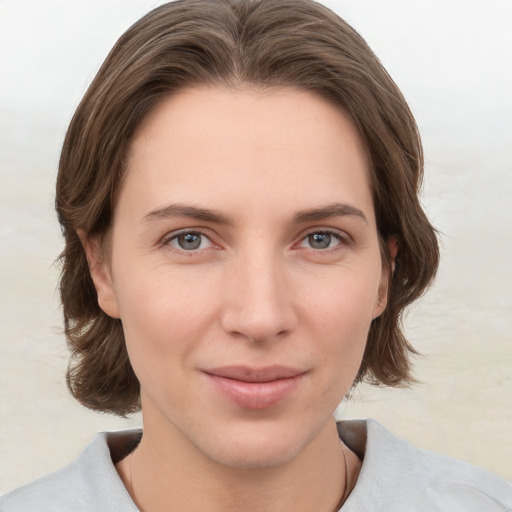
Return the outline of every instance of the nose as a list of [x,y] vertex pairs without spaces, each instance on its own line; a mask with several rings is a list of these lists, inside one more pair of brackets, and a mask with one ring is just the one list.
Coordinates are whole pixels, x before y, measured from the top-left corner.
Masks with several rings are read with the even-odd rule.
[[288,334],[295,328],[297,320],[292,291],[287,280],[284,264],[274,254],[259,252],[248,255],[237,257],[226,270],[223,286],[224,292],[221,317],[222,329],[232,336],[254,342],[260,342],[271,341]]

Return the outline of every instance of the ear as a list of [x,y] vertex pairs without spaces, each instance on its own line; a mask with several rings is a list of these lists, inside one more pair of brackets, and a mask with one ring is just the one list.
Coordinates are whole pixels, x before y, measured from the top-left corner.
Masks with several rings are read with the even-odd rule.
[[383,266],[381,275],[381,279],[379,287],[378,299],[373,312],[373,320],[382,314],[386,307],[390,280],[391,280],[395,270],[395,262],[398,251],[398,238],[395,236],[390,236],[385,243],[389,256],[390,262],[389,266]]
[[85,252],[91,276],[97,293],[99,306],[105,313],[113,318],[120,318],[117,298],[113,284],[111,273],[110,265],[105,259],[103,252],[97,239],[93,238],[87,237],[83,231],[79,229],[78,234]]

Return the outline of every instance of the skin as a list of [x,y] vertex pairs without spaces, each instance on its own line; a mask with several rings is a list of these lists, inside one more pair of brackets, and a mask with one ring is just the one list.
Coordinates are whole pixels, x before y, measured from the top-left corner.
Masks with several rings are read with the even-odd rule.
[[[136,451],[117,465],[119,473],[141,510],[333,511],[344,492],[345,470],[333,412],[350,387],[360,365],[370,324],[385,308],[387,274],[383,271],[370,186],[367,154],[357,130],[347,116],[325,100],[308,92],[287,88],[230,90],[203,86],[187,89],[160,104],[138,129],[131,148],[127,173],[122,185],[115,210],[108,259],[103,259],[92,240],[85,244],[101,308],[109,315],[122,320],[130,360],[140,381],[144,435]],[[239,364],[258,369],[281,364],[303,372],[291,392],[274,405],[255,409],[241,406],[221,393],[205,370]],[[350,487],[354,485],[361,462],[346,448]],[[220,218],[190,216],[190,210],[177,211],[176,204],[215,212]],[[198,248],[183,248],[185,232]]]

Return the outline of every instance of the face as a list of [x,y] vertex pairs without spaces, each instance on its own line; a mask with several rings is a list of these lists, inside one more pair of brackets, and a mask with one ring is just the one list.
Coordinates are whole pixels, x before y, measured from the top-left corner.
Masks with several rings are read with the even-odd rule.
[[198,87],[173,95],[158,107],[140,127],[132,144],[127,173],[119,194],[113,222],[109,259],[92,266],[100,304],[106,313],[122,320],[129,356],[140,383],[145,432],[174,437],[209,460],[233,467],[255,467],[280,464],[293,458],[332,427],[332,413],[350,387],[361,362],[370,323],[385,308],[385,285],[369,181],[369,164],[361,139],[347,116],[318,96],[294,89],[238,90]]

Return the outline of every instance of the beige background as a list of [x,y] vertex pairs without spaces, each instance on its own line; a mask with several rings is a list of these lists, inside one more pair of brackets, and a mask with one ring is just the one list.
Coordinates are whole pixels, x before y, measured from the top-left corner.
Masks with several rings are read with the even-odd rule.
[[[421,446],[470,461],[512,480],[512,204],[512,2],[508,0],[346,0],[325,2],[354,24],[376,51],[411,103],[424,137],[427,171],[423,203],[441,234],[443,260],[435,287],[407,316],[407,334],[424,356],[417,360],[416,375],[423,383],[409,390],[360,389],[353,401],[340,407],[339,416],[374,416],[394,432]],[[85,411],[69,397],[63,379],[67,356],[56,292],[58,271],[52,264],[62,246],[53,209],[53,186],[60,146],[71,113],[110,47],[125,28],[158,2],[147,0],[45,0],[0,0],[0,199],[1,203],[0,290],[1,309],[0,358],[0,493],[58,468],[74,458],[97,431],[139,424],[139,419],[121,420]]]

